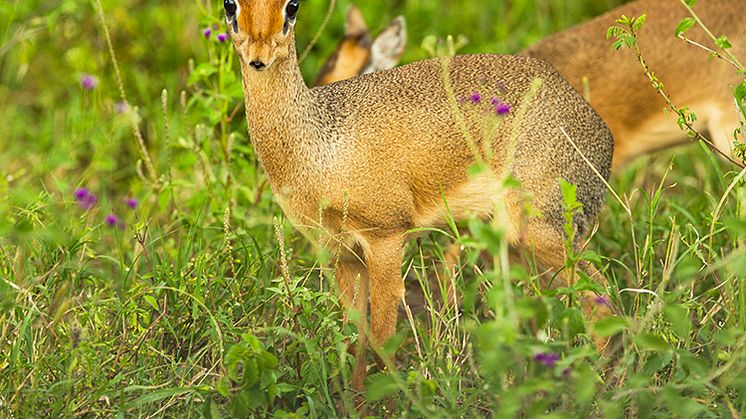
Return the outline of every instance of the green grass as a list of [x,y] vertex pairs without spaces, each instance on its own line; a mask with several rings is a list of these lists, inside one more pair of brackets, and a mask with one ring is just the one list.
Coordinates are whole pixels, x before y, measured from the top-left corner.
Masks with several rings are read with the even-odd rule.
[[[5,126],[0,135],[0,415],[20,417],[61,416],[318,416],[354,415],[354,396],[348,388],[352,359],[346,349],[358,332],[346,323],[331,289],[333,258],[293,230],[274,201],[247,137],[238,69],[230,46],[202,38],[202,28],[220,22],[220,2],[142,2],[130,0],[102,1],[128,100],[137,108],[118,114],[119,88],[95,3],[64,0],[56,3],[12,0],[0,4],[0,115]],[[465,224],[459,243],[465,248],[456,277],[441,277],[447,235],[435,232],[409,244],[403,268],[410,291],[429,290],[400,320],[396,340],[398,370],[370,373],[368,392],[372,414],[386,416],[389,406],[400,416],[597,417],[741,417],[746,411],[746,188],[739,174],[696,144],[642,158],[614,177],[612,185],[623,201],[611,197],[583,256],[594,261],[610,280],[609,295],[622,312],[600,332],[620,334],[621,356],[609,359],[595,353],[579,309],[566,298],[578,290],[540,291],[535,273],[507,259],[508,251],[499,228],[474,221]],[[465,34],[471,41],[461,52],[514,52],[545,35],[608,9],[619,1],[540,1],[501,2],[395,1],[387,9],[371,2],[361,4],[372,28],[379,28],[398,13],[408,17],[410,41],[406,62],[428,55],[419,45],[427,35]],[[310,81],[341,35],[344,1],[339,3],[327,30],[301,67]],[[310,0],[304,2],[297,29],[301,51],[318,29],[328,3]],[[462,304],[440,309],[439,294],[451,280],[458,286]],[[99,196],[97,204],[86,212],[73,195],[82,186]],[[550,369],[533,360],[538,352],[557,352],[562,358]],[[131,127],[134,117],[154,170],[150,171]],[[80,89],[79,76],[93,73],[100,82],[94,91]],[[123,228],[107,226],[105,216],[118,214]],[[128,196],[140,200],[134,211],[122,202]]]

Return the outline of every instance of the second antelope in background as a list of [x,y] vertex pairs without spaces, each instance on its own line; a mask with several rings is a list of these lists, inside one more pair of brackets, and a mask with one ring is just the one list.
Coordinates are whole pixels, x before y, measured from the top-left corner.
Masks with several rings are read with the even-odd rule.
[[[621,15],[632,16],[647,15],[647,21],[639,32],[638,43],[649,66],[678,106],[688,105],[699,118],[694,128],[708,131],[716,147],[730,156],[734,140],[734,131],[740,126],[731,87],[743,80],[743,76],[738,76],[736,69],[723,61],[711,58],[709,52],[675,37],[674,32],[679,22],[690,14],[679,0],[637,0],[619,7],[588,22],[556,34],[527,49],[524,54],[549,61],[580,92],[587,91],[591,103],[611,129],[615,139],[614,168],[619,167],[637,156],[688,141],[686,133],[678,128],[675,115],[662,111],[667,106],[645,76],[634,52],[630,50],[613,51],[605,37],[606,31]],[[718,35],[725,34],[734,46],[733,53],[738,57],[746,57],[746,0],[710,0],[701,3],[695,10],[703,22]],[[685,35],[704,45],[713,44],[703,29],[697,25]]]
[[[583,205],[571,219],[575,239],[587,233],[603,206],[606,190],[603,179],[609,176],[613,143],[610,132],[596,112],[548,63],[528,57],[479,55],[427,60],[310,89],[305,84],[298,65],[294,29],[299,8],[299,0],[224,0],[226,18],[242,71],[248,127],[253,144],[279,205],[296,227],[318,235],[337,256],[336,273],[342,304],[359,312],[357,350],[352,382],[354,388],[361,391],[367,368],[366,353],[368,334],[377,350],[396,332],[397,316],[404,289],[401,267],[404,245],[413,230],[447,226],[450,216],[457,221],[473,217],[496,220],[503,228],[507,242],[535,256],[538,263],[567,284],[575,274],[565,269],[565,217],[561,179],[577,185],[577,200]],[[587,291],[580,301],[587,316],[595,318],[610,314],[606,306],[593,303],[596,295]],[[583,268],[598,280],[591,264]],[[370,327],[366,318],[370,303]]]
[[326,60],[313,85],[320,85],[327,84],[380,70],[387,70],[397,66],[406,45],[406,22],[403,16],[396,17],[375,39],[371,38],[363,16],[358,8],[354,6],[350,6],[347,11],[345,25],[345,34],[344,38],[333,54]]

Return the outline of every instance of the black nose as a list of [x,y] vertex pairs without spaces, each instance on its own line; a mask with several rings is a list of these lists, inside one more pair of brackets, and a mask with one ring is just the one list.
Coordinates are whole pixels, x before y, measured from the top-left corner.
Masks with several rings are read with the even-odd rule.
[[261,70],[267,66],[262,62],[260,61],[253,61],[249,63],[250,66],[256,70]]

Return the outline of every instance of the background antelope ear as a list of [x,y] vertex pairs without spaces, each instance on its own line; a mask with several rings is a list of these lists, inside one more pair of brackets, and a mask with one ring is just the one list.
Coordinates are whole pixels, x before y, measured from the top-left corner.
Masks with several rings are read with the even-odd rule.
[[396,66],[399,62],[406,46],[407,41],[406,26],[406,21],[403,16],[399,16],[390,23],[388,27],[375,38],[371,47],[371,57],[369,66],[365,72],[368,73],[376,71],[390,69]]
[[368,29],[365,22],[364,18],[360,10],[356,6],[352,5],[347,8],[345,27],[345,37],[352,37],[363,36],[368,33]]

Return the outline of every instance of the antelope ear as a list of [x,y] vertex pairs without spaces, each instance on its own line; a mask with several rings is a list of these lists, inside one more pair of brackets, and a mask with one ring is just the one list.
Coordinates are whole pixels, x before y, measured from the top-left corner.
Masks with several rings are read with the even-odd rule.
[[371,46],[371,57],[369,66],[364,73],[390,69],[394,67],[398,64],[406,46],[407,39],[406,28],[406,21],[403,16],[399,16],[391,22],[387,28],[376,37]]
[[364,18],[360,10],[356,6],[352,5],[347,9],[345,28],[345,37],[353,37],[364,36],[368,33],[368,29],[365,22]]

